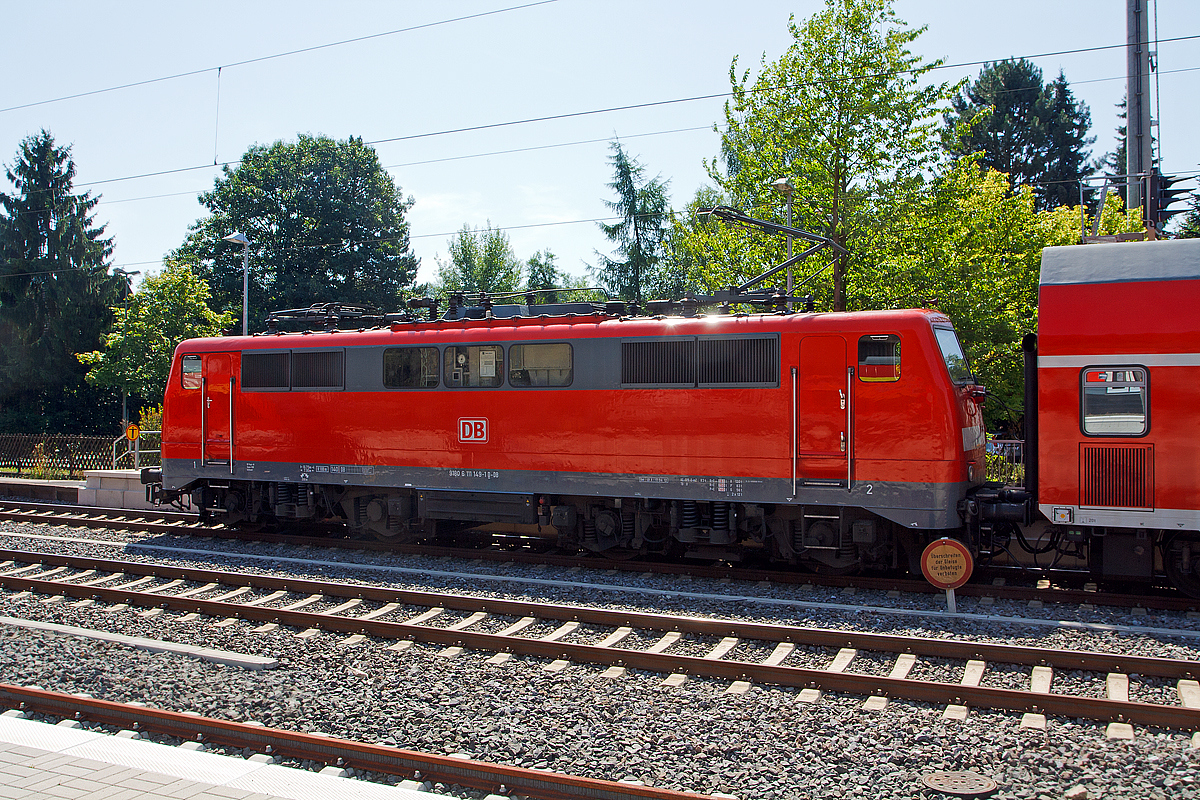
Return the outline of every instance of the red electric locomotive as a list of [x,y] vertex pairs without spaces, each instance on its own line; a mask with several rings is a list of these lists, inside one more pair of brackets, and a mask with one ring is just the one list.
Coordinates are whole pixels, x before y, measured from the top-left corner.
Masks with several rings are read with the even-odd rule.
[[748,546],[827,570],[894,566],[898,551],[918,552],[925,536],[961,528],[959,505],[983,478],[985,437],[976,386],[948,318],[933,311],[724,315],[660,318],[620,316],[606,311],[530,316],[546,306],[496,307],[478,317],[395,323],[373,330],[286,333],[187,341],[178,347],[165,400],[161,498],[189,495],[205,516],[230,523],[340,517],[352,528],[388,538],[411,536],[470,523],[502,523],[557,536],[563,545],[613,553],[679,547],[701,557],[738,558]]

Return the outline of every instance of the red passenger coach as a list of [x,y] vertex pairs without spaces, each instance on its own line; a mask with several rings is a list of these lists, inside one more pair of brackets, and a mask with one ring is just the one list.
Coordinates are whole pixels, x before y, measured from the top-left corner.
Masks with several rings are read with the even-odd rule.
[[948,318],[932,311],[723,314],[670,317],[627,316],[621,304],[459,308],[453,318],[399,322],[369,330],[284,333],[185,341],[177,349],[165,401],[160,500],[190,500],[205,517],[236,524],[337,518],[356,530],[396,541],[478,525],[556,537],[560,546],[613,553],[681,551],[706,558],[740,558],[751,549],[827,571],[894,567],[905,554],[915,557],[929,537],[962,528],[961,505],[984,476],[985,438],[977,388]]
[[1092,570],[1101,576],[1147,580],[1160,571],[1184,591],[1200,597],[1200,417],[1195,391],[1200,384],[1200,239],[1046,248],[1042,263],[1037,363],[1038,457],[1037,503],[1039,511],[1068,537],[1089,542]]

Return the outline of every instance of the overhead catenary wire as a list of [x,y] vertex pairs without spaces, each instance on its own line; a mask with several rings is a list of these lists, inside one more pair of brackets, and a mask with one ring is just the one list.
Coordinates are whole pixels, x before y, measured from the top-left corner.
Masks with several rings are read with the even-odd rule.
[[[533,117],[370,140],[363,143],[373,145],[427,138],[611,113],[729,97],[733,96],[732,90],[691,96]],[[852,80],[867,80],[916,72],[976,66],[1022,59],[1031,60],[1053,56],[1125,48],[1128,43],[1013,56],[1000,59],[987,59],[947,64],[936,63],[911,69],[852,76]],[[398,33],[439,24],[538,5],[559,0],[541,0],[541,2],[419,26],[336,42],[222,65],[226,68]],[[237,160],[169,169],[77,183],[78,188],[229,166],[241,162]],[[813,81],[764,87],[750,88],[749,92],[762,92],[783,89],[798,89],[845,80],[842,76]],[[139,82],[57,99],[63,100],[218,69],[214,67],[168,77]],[[1200,39],[1200,34],[1158,40],[1156,44]],[[1199,68],[1177,70],[1178,72],[1200,70]],[[1117,80],[1122,78],[1113,77],[1095,80]],[[0,109],[0,113],[17,108]],[[1075,81],[1079,84],[1090,81]]]
[[2,113],[87,97],[194,76],[216,71],[337,47],[474,19],[486,17],[558,2],[560,0],[537,0],[528,3],[410,26],[402,28],[335,41],[198,69],[73,94],[1,108]]

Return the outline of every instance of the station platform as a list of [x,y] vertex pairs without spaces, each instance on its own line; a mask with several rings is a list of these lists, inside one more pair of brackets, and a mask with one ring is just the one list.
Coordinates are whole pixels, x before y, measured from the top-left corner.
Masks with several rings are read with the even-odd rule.
[[79,491],[86,487],[86,481],[78,480],[46,480],[4,476],[0,476],[0,496],[26,498],[34,500],[75,504],[79,502]]
[[389,786],[331,774],[341,771],[330,767],[320,773],[277,765],[265,754],[245,759],[205,752],[193,742],[178,747],[82,729],[71,719],[55,725],[25,718],[21,712],[9,711],[0,716],[0,799],[14,800],[94,798],[98,800],[170,800],[311,800],[315,798],[345,798],[353,800],[433,800],[436,795],[414,788],[420,784]]
[[89,470],[84,473],[86,480],[45,480],[10,477],[0,477],[0,496],[20,497],[46,501],[110,508],[152,510],[157,508],[146,500],[144,487],[141,483],[139,470]]

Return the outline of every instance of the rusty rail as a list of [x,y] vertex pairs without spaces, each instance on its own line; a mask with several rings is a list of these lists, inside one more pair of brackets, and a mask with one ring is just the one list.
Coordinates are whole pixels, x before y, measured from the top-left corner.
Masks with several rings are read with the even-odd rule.
[[705,795],[516,767],[290,731],[47,691],[40,689],[0,684],[0,704],[54,716],[73,718],[78,714],[93,722],[194,740],[200,735],[208,742],[230,747],[250,748],[263,752],[269,744],[274,754],[332,764],[339,760],[357,769],[412,778],[418,773],[422,778],[494,792],[503,784],[514,793],[547,800],[578,800],[581,796],[606,800],[704,800]]

